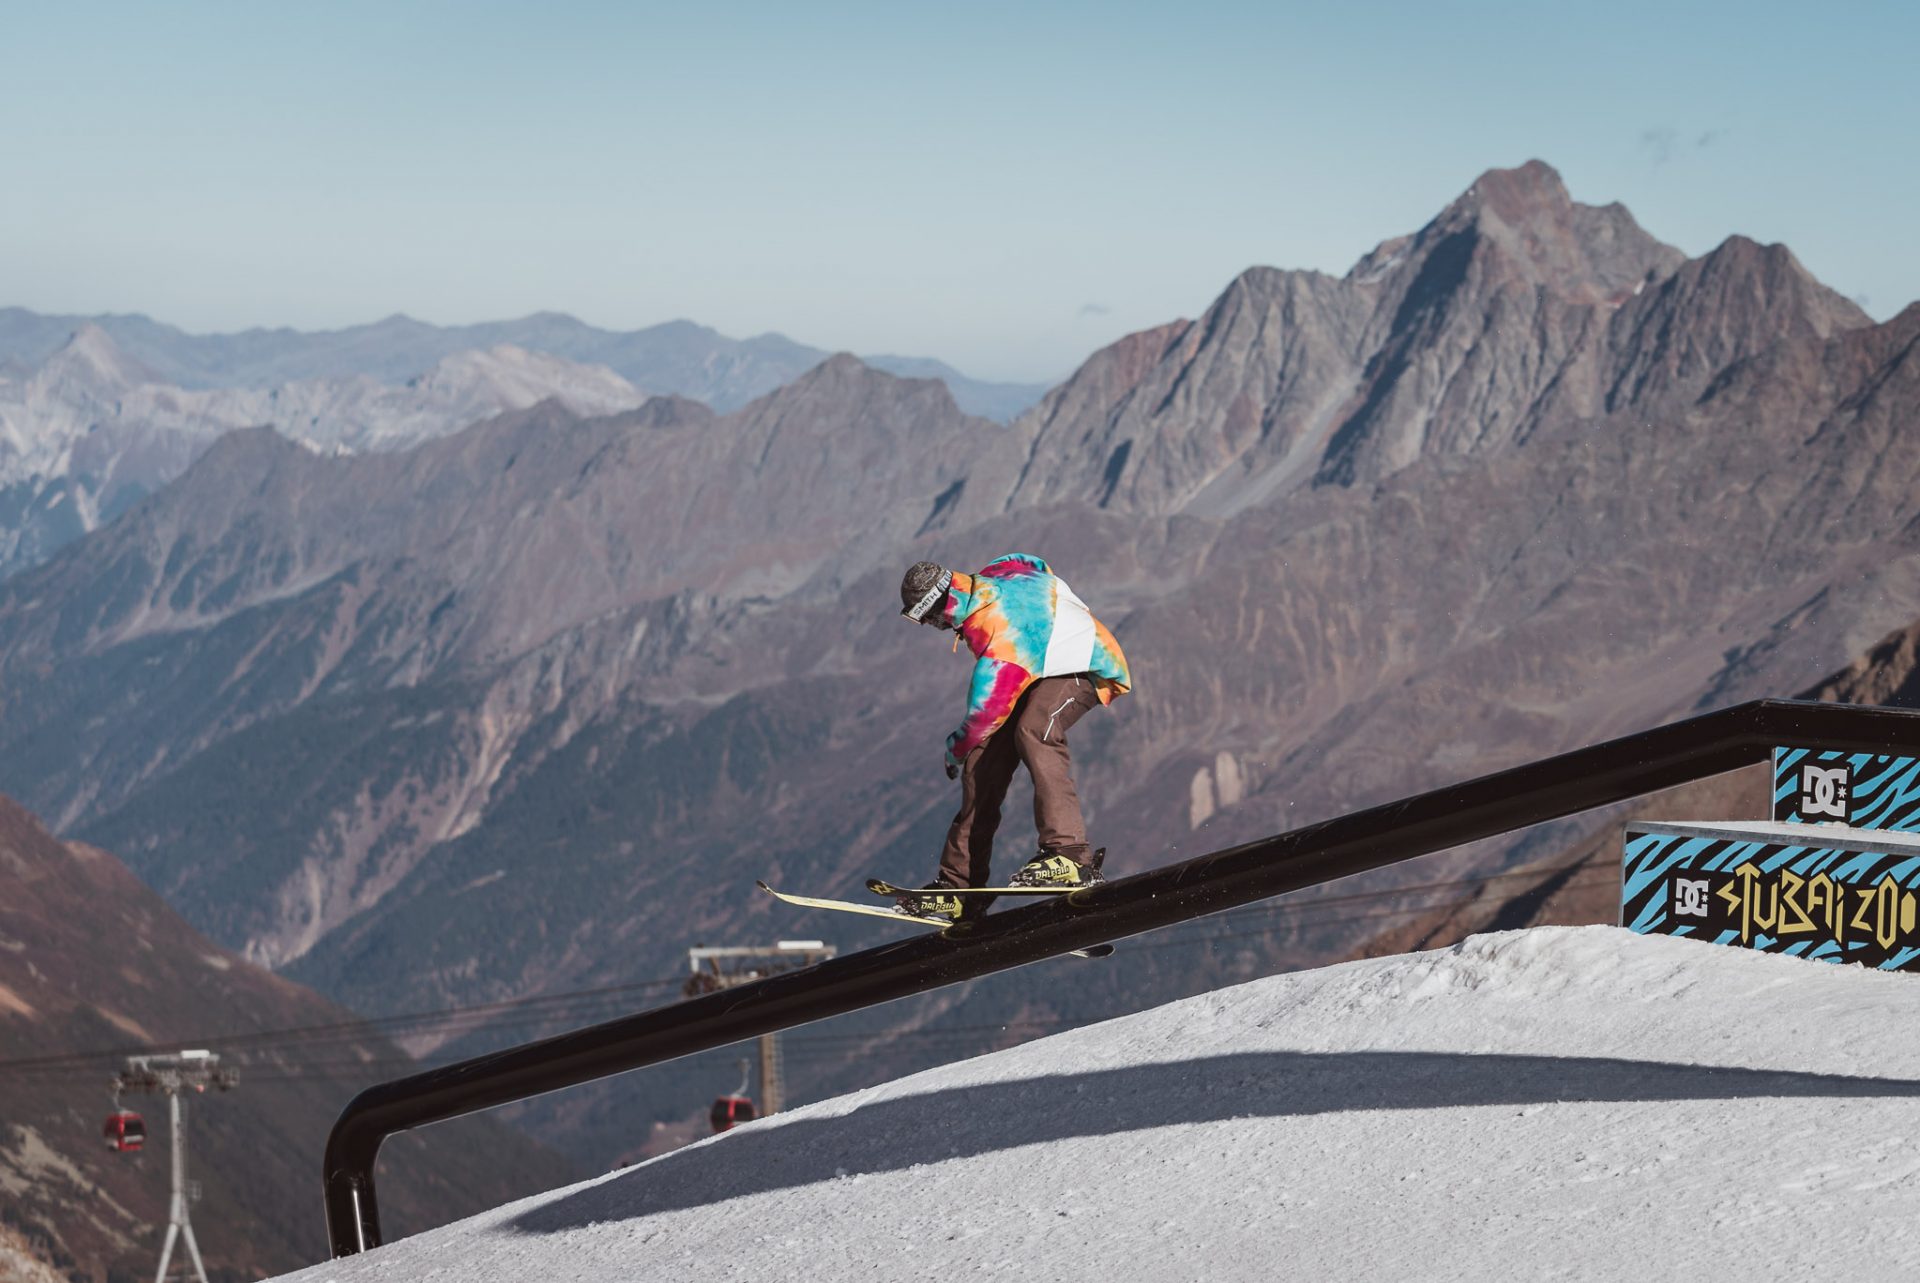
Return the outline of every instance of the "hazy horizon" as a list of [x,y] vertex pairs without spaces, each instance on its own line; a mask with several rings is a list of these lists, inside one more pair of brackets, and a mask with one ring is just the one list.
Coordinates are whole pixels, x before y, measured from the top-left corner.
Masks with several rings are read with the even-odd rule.
[[1904,64],[1920,15],[1889,5],[1624,5],[1580,13],[1510,4],[1319,11],[1233,4],[1170,12],[1139,5],[974,6],[961,15],[865,5],[688,12],[646,6],[344,5],[295,12],[191,3],[163,10],[116,4],[15,10],[0,42],[0,161],[18,186],[0,210],[0,304],[59,314],[141,313],[194,333],[351,327],[398,313],[446,326],[558,311],[615,331],[686,319],[738,339],[774,332],[819,349],[936,357],[979,379],[1052,381],[1119,335],[1199,312],[1238,273],[1257,264],[1341,273],[1379,240],[1416,229],[1487,169],[1544,159],[1584,203],[1623,202],[1652,234],[1696,256],[1734,233],[1787,244],[1815,274],[1883,320],[1920,295],[1920,264],[1906,246],[1920,203],[1907,130],[1920,96]]

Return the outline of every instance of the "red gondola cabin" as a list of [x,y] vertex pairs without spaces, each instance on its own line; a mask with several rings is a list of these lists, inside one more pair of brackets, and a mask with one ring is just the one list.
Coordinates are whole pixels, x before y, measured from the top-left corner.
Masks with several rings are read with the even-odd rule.
[[755,1105],[751,1098],[739,1095],[729,1095],[716,1098],[709,1113],[713,1131],[717,1133],[726,1131],[738,1124],[754,1120],[756,1116]]
[[103,1136],[108,1149],[120,1152],[130,1152],[142,1149],[146,1136],[144,1122],[138,1113],[122,1110],[108,1116],[103,1128]]

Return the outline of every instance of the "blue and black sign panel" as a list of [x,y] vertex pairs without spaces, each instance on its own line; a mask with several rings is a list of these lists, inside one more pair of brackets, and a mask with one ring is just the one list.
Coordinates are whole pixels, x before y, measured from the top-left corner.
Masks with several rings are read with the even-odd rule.
[[1888,833],[1867,837],[1810,827],[1803,843],[1783,825],[1731,825],[1633,823],[1626,827],[1621,924],[1639,932],[1685,936],[1764,951],[1897,970],[1920,970],[1920,837]]
[[1783,822],[1819,822],[1845,824],[1849,827],[1920,833],[1920,758],[1866,753],[1779,748],[1774,751],[1773,819]]

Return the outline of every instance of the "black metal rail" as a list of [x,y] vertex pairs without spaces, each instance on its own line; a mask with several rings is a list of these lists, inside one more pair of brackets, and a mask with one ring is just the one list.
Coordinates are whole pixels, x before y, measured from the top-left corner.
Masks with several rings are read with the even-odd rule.
[[350,1102],[331,1131],[324,1155],[324,1198],[333,1254],[350,1255],[382,1243],[373,1176],[375,1160],[385,1137],[407,1130],[878,1004],[1345,877],[1763,761],[1775,745],[1920,753],[1920,712],[1791,701],[1757,701],[1631,735],[1112,882],[1094,890],[990,915],[962,936],[918,936],[742,986],[369,1087]]

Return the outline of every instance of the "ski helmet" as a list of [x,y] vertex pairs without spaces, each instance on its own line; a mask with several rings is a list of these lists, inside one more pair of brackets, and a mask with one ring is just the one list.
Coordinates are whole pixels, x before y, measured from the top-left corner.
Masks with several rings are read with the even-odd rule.
[[936,608],[946,596],[952,582],[952,573],[936,563],[923,561],[915,564],[906,573],[901,583],[902,615],[918,623],[940,623]]

